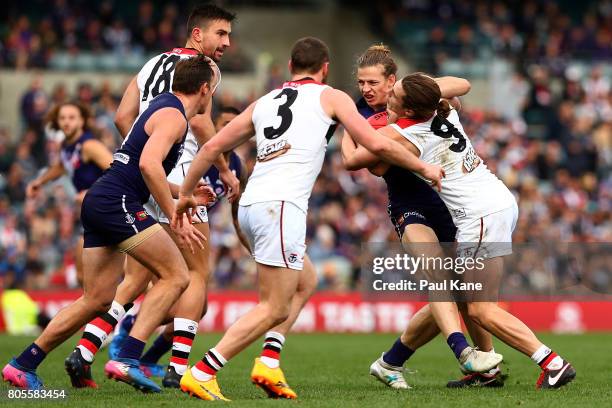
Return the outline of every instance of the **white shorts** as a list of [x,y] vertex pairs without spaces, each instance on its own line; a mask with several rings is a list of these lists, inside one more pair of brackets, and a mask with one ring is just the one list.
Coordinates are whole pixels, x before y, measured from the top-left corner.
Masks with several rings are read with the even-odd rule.
[[[155,201],[151,195],[148,202],[144,206],[145,210],[160,223],[169,224],[170,222],[164,213]],[[171,171],[167,178],[169,182],[180,186],[183,182],[184,178],[187,173],[190,163],[185,163],[177,166]],[[206,206],[198,206],[194,215],[192,218],[192,223],[208,223],[208,218]]]
[[249,242],[255,261],[262,264],[299,270],[303,270],[303,260],[306,248],[305,240],[306,234],[306,213],[290,202],[282,201],[268,201],[239,207],[238,214],[239,223]]
[[459,257],[475,257],[492,258],[512,254],[512,233],[516,225],[518,217],[518,207],[515,202],[512,206],[505,209],[482,217],[464,225],[458,228],[456,236],[457,245],[457,253]]

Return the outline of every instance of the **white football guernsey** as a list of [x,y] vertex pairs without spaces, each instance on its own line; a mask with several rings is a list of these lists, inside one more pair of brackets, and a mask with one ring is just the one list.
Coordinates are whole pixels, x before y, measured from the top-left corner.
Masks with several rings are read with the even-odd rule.
[[[173,50],[156,56],[150,59],[139,72],[137,76],[137,83],[140,94],[140,104],[139,113],[142,113],[148,106],[150,101],[159,94],[165,92],[171,92],[173,80],[176,64],[179,60],[195,56],[200,54],[196,50],[188,48],[174,48]],[[188,133],[185,140],[183,152],[176,166],[192,161],[198,150],[198,144],[196,139],[189,128]],[[219,79],[212,91],[213,93],[220,82],[220,72],[216,64],[211,60],[211,64],[216,75]]]
[[257,100],[252,117],[256,133],[257,153],[257,161],[240,200],[240,205],[247,206],[255,203],[271,201],[289,201],[303,211],[307,211],[309,199],[316,179],[322,167],[328,140],[332,136],[337,123],[326,114],[321,105],[321,93],[329,87],[308,78],[303,80],[287,82],[279,89],[274,90]]
[[427,163],[443,166],[446,176],[442,181],[442,190],[439,194],[451,213],[455,225],[459,228],[475,219],[497,212],[516,205],[515,198],[502,181],[497,178],[486,166],[476,153],[459,120],[457,112],[453,109],[446,120],[435,115],[427,121],[420,122],[402,118],[391,126],[417,147],[420,152],[420,158]]

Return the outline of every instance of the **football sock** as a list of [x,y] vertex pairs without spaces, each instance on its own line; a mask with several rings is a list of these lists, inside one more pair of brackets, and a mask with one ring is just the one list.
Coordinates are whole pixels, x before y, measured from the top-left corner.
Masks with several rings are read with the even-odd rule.
[[119,353],[118,358],[121,359],[132,359],[139,360],[141,356],[145,346],[145,342],[142,341],[131,336],[128,336],[124,342]]
[[205,354],[204,358],[191,368],[192,375],[199,381],[207,381],[211,379],[227,362],[225,358],[213,348],[212,348]]
[[563,366],[563,361],[561,357],[556,353],[546,346],[542,345],[530,358],[539,365],[543,369],[554,370],[559,369]]
[[113,300],[110,310],[101,316],[96,318],[86,325],[84,332],[77,346],[85,360],[91,363],[94,357],[110,333],[125,314],[127,310],[132,307],[132,303],[126,304],[125,307]]
[[384,354],[382,358],[384,362],[393,366],[401,367],[414,353],[415,351],[405,345],[401,341],[399,337],[389,350]]
[[280,354],[285,341],[285,337],[280,333],[272,331],[266,333],[262,351],[260,361],[270,368],[278,368],[280,363]]
[[46,353],[37,345],[33,343],[25,349],[16,359],[17,364],[24,368],[28,370],[36,370],[36,369],[44,359],[46,357]]
[[158,362],[161,357],[172,348],[173,343],[171,339],[166,338],[162,333],[156,339],[153,344],[143,355],[141,359],[142,363],[154,364]]
[[459,332],[454,332],[449,335],[447,339],[447,343],[454,353],[457,359],[458,359],[465,348],[470,347],[463,333]]
[[174,334],[172,348],[172,354],[170,360],[170,366],[174,367],[177,374],[183,375],[187,369],[189,356],[198,326],[197,322],[188,319],[180,318],[174,318]]

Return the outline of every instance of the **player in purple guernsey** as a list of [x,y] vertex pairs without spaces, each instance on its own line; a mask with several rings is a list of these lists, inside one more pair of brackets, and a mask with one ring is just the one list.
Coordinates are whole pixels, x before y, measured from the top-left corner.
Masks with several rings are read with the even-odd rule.
[[[47,115],[48,125],[52,131],[61,131],[64,135],[64,139],[61,144],[60,158],[27,186],[26,191],[27,198],[35,198],[44,185],[64,175],[69,176],[77,193],[75,198],[79,207],[86,192],[97,179],[109,168],[112,161],[112,154],[106,146],[95,138],[88,126],[90,113],[87,108],[76,102],[67,102],[55,106]],[[76,261],[77,279],[82,285],[82,251],[83,241],[81,236],[76,246]]]
[[[416,252],[425,249],[422,244],[426,243],[427,249],[437,247],[438,242],[454,242],[456,230],[455,226],[447,208],[438,195],[428,184],[409,171],[397,166],[386,166],[370,166],[370,171],[384,178],[387,186],[389,199],[388,212],[404,248],[408,251]],[[390,54],[390,50],[385,45],[373,45],[361,55],[357,62],[357,78],[362,97],[357,103],[358,110],[364,116],[370,116],[369,122],[376,129],[385,127],[387,123],[387,102],[396,80],[397,67]],[[402,374],[402,367],[415,351],[435,337],[440,331],[432,313],[432,307],[428,305],[417,312],[404,332],[395,342],[392,347],[371,365],[370,373],[387,385],[393,388],[409,388]],[[499,369],[495,368],[490,374],[473,373],[456,382],[451,383],[456,386],[467,385],[479,385],[498,386],[503,384],[499,379]],[[461,78],[445,77],[437,80],[446,97],[457,96],[469,91],[469,83]],[[474,341],[481,350],[492,350],[491,336],[466,317],[466,324]],[[351,141],[350,134],[343,139],[343,156],[347,159],[357,146]],[[463,337],[462,345],[468,346],[458,323],[452,328],[453,337]],[[364,167],[345,160],[349,169],[355,170]],[[446,307],[444,303],[435,303],[435,307]]]
[[[85,323],[108,310],[123,272],[126,252],[148,268],[159,278],[143,299],[140,315],[122,347],[117,359],[109,361],[104,368],[108,376],[127,383],[144,392],[160,392],[159,386],[145,376],[140,367],[140,358],[147,339],[158,326],[189,283],[189,276],[186,264],[177,246],[166,231],[144,211],[143,205],[151,194],[169,218],[174,210],[174,202],[166,177],[178,159],[187,130],[189,118],[206,110],[211,98],[211,87],[215,78],[208,59],[199,56],[177,63],[172,92],[159,95],[137,119],[121,147],[115,154],[112,166],[89,190],[83,201],[81,217],[84,227],[84,293],[78,300],[58,313],[39,337],[18,356],[10,361],[2,371],[3,379],[14,386],[30,389],[40,389],[43,385],[35,371],[47,354],[72,335]],[[173,232],[188,247],[203,246],[204,236],[187,221],[182,228],[174,228]]]

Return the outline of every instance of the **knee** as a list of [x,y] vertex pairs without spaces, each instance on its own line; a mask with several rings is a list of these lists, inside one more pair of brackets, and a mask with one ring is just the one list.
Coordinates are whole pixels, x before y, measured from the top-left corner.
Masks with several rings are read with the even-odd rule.
[[289,312],[290,308],[289,304],[282,306],[276,306],[272,307],[268,305],[267,315],[270,327],[273,327],[285,321],[289,316]]
[[189,285],[190,281],[190,276],[188,271],[186,270],[182,270],[184,271],[177,272],[173,278],[173,283],[175,286],[179,291],[181,293],[185,291]]
[[471,302],[467,304],[467,314],[470,319],[478,324],[482,324],[486,317],[486,309],[483,303],[479,302]]

